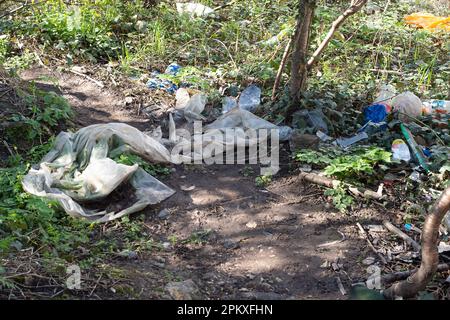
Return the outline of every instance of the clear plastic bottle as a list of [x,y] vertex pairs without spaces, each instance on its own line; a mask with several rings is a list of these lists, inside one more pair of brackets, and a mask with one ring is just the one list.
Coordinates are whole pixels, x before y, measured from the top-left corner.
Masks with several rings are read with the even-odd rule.
[[450,101],[448,100],[427,100],[423,102],[424,108],[424,114],[429,114],[438,113],[445,114],[450,113]]

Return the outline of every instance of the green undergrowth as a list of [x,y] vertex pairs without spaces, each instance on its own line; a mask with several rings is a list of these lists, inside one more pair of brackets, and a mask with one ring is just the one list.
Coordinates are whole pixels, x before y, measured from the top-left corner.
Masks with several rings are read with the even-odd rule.
[[294,158],[297,162],[310,165],[314,169],[322,170],[326,176],[340,181],[341,183],[333,188],[330,188],[325,191],[325,195],[330,196],[335,207],[339,210],[343,212],[347,211],[355,202],[353,196],[348,191],[348,186],[353,186],[370,188],[378,183],[382,180],[392,161],[391,156],[392,154],[379,147],[358,147],[347,151],[330,147],[322,147],[317,150],[307,149],[300,150],[295,153]]

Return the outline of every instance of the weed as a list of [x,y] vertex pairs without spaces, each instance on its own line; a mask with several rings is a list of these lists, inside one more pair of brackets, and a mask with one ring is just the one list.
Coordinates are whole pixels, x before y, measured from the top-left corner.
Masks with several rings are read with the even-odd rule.
[[267,186],[271,183],[272,179],[272,176],[270,175],[262,175],[255,178],[255,182],[256,186],[262,188]]
[[157,164],[152,164],[142,159],[140,156],[128,153],[124,153],[119,156],[113,159],[118,163],[131,166],[132,165],[137,164],[144,170],[148,173],[154,176],[165,176],[170,174],[170,169],[161,165]]

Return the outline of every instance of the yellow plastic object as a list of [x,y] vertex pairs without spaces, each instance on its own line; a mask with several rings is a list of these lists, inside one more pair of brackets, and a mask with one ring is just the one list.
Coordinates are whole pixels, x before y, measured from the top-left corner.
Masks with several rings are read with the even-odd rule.
[[404,21],[408,24],[417,26],[431,31],[444,30],[450,33],[450,17],[441,17],[435,16],[431,14],[425,13],[415,13],[404,17]]

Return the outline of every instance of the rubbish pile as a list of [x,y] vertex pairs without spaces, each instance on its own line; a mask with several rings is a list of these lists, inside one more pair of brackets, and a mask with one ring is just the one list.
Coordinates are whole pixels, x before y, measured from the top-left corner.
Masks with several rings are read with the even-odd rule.
[[[80,129],[76,133],[62,132],[57,136],[52,150],[36,165],[31,168],[23,180],[24,190],[34,195],[57,201],[67,214],[76,217],[81,217],[97,222],[110,221],[143,209],[147,206],[158,203],[173,195],[175,191],[146,172],[136,164],[130,166],[119,163],[113,159],[125,153],[137,155],[150,162],[171,164],[192,163],[198,158],[208,165],[213,157],[221,157],[230,150],[234,151],[235,147],[251,147],[259,143],[259,130],[264,129],[277,131],[280,140],[289,140],[291,129],[285,126],[279,127],[255,115],[247,110],[254,110],[260,103],[260,89],[253,85],[243,91],[237,105],[196,133],[192,123],[206,119],[202,114],[208,101],[206,95],[199,93],[192,95],[185,87],[176,90],[176,108],[169,115],[169,130],[168,137],[164,138],[161,126],[150,132],[142,132],[131,126],[121,123],[96,124]],[[98,210],[90,209],[92,203],[103,200],[119,187],[128,183],[135,193],[129,196],[128,203],[119,210]],[[245,133],[250,129],[256,130],[257,136],[250,136]],[[178,68],[173,64],[168,72],[177,72]],[[227,135],[231,128],[233,135],[231,141]]]
[[153,89],[162,89],[170,93],[175,93],[178,88],[178,86],[169,80],[163,77],[168,75],[175,76],[180,72],[181,68],[177,63],[173,63],[168,66],[163,74],[157,71],[152,72],[149,79],[146,84],[148,88]]
[[[298,111],[294,114],[293,133],[290,143],[291,151],[296,152],[300,149],[319,149],[326,148],[336,155],[347,154],[350,163],[352,150],[365,149],[376,146],[392,153],[390,168],[384,165],[381,181],[377,191],[369,191],[375,195],[368,198],[383,198],[380,194],[384,185],[388,187],[392,185],[392,181],[404,181],[402,177],[406,176],[409,180],[419,185],[425,182],[438,180],[441,187],[447,185],[450,172],[450,101],[440,100],[422,100],[411,92],[405,92],[397,93],[395,88],[390,85],[383,85],[373,103],[363,108],[361,125],[351,137],[330,137],[328,120],[320,109]],[[303,179],[333,188],[339,181],[324,177],[321,171],[312,172],[311,166],[307,165],[300,168],[303,172]],[[429,202],[438,197],[440,192],[431,183],[425,188]],[[307,157],[299,157],[299,161],[305,163],[315,163]],[[315,134],[302,134],[301,131],[308,127]],[[450,226],[450,214],[448,214],[446,223]],[[355,187],[350,185],[349,189]],[[350,193],[355,194],[351,189]]]

